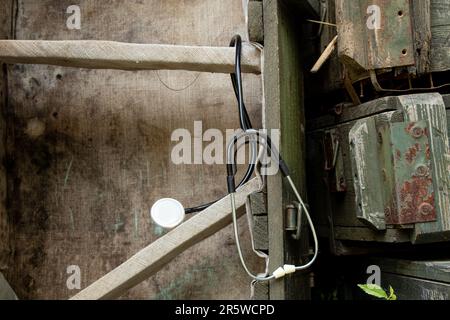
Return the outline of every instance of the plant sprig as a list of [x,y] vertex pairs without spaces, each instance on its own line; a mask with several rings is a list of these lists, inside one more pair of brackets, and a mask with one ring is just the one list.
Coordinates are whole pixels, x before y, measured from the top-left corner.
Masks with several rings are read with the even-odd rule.
[[358,287],[362,289],[366,294],[382,299],[387,300],[397,300],[397,297],[392,286],[389,286],[389,294],[382,288],[379,286],[375,284],[363,284],[365,285],[358,284]]

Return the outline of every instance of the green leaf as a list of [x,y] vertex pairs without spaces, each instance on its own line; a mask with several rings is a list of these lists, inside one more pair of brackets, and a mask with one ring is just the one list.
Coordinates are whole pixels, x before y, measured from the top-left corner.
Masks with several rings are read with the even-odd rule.
[[392,286],[389,287],[390,293],[390,294],[388,298],[388,300],[397,300],[397,296],[395,295],[394,290],[392,287]]
[[386,293],[380,286],[373,284],[367,284],[363,285],[358,285],[364,292],[372,296],[383,299],[388,299],[388,297]]

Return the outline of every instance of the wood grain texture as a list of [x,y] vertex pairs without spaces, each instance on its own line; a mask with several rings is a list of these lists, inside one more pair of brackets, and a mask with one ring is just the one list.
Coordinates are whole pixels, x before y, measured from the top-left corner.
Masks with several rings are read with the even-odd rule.
[[268,223],[267,210],[267,194],[264,192],[259,192],[249,196],[250,209],[253,216],[253,233],[254,245],[256,250],[261,250],[268,251],[269,247]]
[[338,38],[338,36],[335,36],[331,42],[329,43],[325,49],[322,54],[314,65],[310,72],[313,73],[317,73],[323,65],[330,57],[333,52],[334,52]]
[[[230,73],[234,72],[235,49],[227,47],[213,47],[149,44],[124,43],[109,41],[38,41],[16,40],[0,40],[0,60],[6,63],[41,64],[94,69],[145,70],[183,70],[205,72]],[[260,50],[248,44],[243,43],[241,67],[243,73],[260,73]]]
[[[292,179],[303,196],[305,195],[305,181],[304,150],[305,146],[304,135],[304,122],[303,79],[301,56],[301,40],[297,31],[299,27],[296,23],[298,21],[292,13],[292,8],[282,1],[276,0],[263,1],[264,8],[265,46],[264,68],[265,98],[267,107],[264,111],[264,126],[268,129],[280,129],[280,152],[291,169]],[[270,270],[274,270],[285,263],[297,264],[302,263],[306,259],[303,255],[308,251],[307,237],[303,237],[300,242],[287,239],[284,229],[283,217],[285,206],[295,199],[287,182],[282,180],[281,175],[267,177],[268,209]],[[309,288],[307,278],[303,273],[287,278],[279,279],[270,283],[270,299],[309,299]]]
[[411,0],[412,11],[412,15],[413,33],[415,53],[415,61],[418,75],[430,72],[431,68],[431,45],[432,41],[431,22],[431,0]]
[[448,127],[445,104],[441,95],[437,93],[431,94],[421,94],[400,96],[399,99],[403,107],[405,116],[405,121],[414,122],[422,120],[426,120],[431,131],[430,134],[433,138],[430,143],[430,152],[432,155],[432,175],[436,216],[436,222],[418,223],[415,225],[414,234],[411,241],[419,243],[423,242],[442,241],[446,241],[450,240],[450,200],[448,193],[450,186],[450,181],[447,158],[449,154],[449,140],[447,135],[442,133],[448,133]]
[[396,289],[394,290],[398,300],[450,300],[450,284],[434,281],[426,280],[418,278],[408,277],[402,275],[386,273],[381,273],[381,283],[382,287],[387,287],[391,286]]
[[248,1],[248,29],[249,37],[250,41],[261,43],[265,42],[264,41],[264,35],[263,12],[263,8],[262,1]]
[[450,44],[448,36],[450,32],[450,1],[446,0],[431,0],[431,31],[432,35],[431,46],[431,72],[438,72],[450,70],[450,57],[449,52],[450,48]]
[[254,241],[255,249],[258,250],[264,251],[268,251],[269,247],[268,234],[268,217],[266,216],[254,216]]
[[[134,71],[77,69],[40,65],[15,65],[9,67],[9,105],[6,110],[8,135],[7,144],[8,165],[9,213],[14,222],[14,267],[5,275],[21,299],[66,299],[77,292],[66,287],[68,265],[79,265],[81,273],[81,287],[87,286],[166,233],[150,220],[149,209],[156,200],[163,197],[174,197],[187,207],[218,199],[226,193],[224,165],[175,165],[171,160],[171,150],[178,142],[171,141],[171,134],[176,129],[185,128],[193,135],[194,121],[201,121],[204,133],[207,129],[218,128],[221,132],[238,127],[236,103],[229,75],[178,71]],[[103,40],[133,43],[171,44],[193,46],[226,46],[235,33],[245,34],[246,29],[240,0],[190,0],[78,0],[82,13],[81,30],[67,30],[65,9],[74,2],[67,0],[18,0],[16,38],[22,40]],[[124,294],[123,299],[243,299],[250,297],[249,280],[237,257],[231,226],[226,228],[177,257],[156,275]],[[255,127],[261,126],[261,78],[257,75],[243,74],[245,101]],[[244,253],[252,270],[261,269],[262,261],[251,253],[248,231],[242,237]],[[240,219],[240,230],[246,230],[246,219]]]
[[[352,82],[366,76],[364,70],[370,70],[404,66],[413,66],[415,62],[414,57],[413,38],[411,24],[411,13],[410,2],[405,0],[377,1],[358,0],[356,1],[336,0],[336,18],[339,37],[338,52],[339,56],[348,69],[350,78]],[[379,10],[373,9],[372,5],[376,5]]]
[[335,234],[335,239],[342,240],[374,242],[404,243],[410,242],[410,233],[404,230],[388,229],[380,232],[376,232],[366,227],[344,227],[336,226],[334,230]]
[[1,272],[0,273],[0,301],[7,300],[17,300],[17,297],[15,293],[12,289],[8,282],[6,280]]
[[446,260],[431,260],[423,261],[405,260],[388,258],[378,259],[375,258],[370,260],[374,264],[378,265],[383,272],[397,274],[429,280],[433,281],[442,282],[450,284],[450,278],[449,274],[450,270],[450,261]]
[[350,106],[344,107],[340,115],[327,115],[314,119],[309,120],[307,128],[308,132],[309,132],[353,121],[380,113],[390,111],[401,109],[401,105],[397,97],[392,96],[381,98],[364,103],[358,106]]
[[[162,268],[175,257],[195,244],[217,232],[232,222],[230,196],[226,196],[214,204],[177,227],[134,255],[122,264],[80,292],[71,299],[76,300],[87,300],[110,299],[118,298],[129,289],[133,287],[151,276]],[[235,197],[236,207],[239,208],[245,204],[248,196],[262,188],[262,183],[259,179],[255,178],[237,190]]]
[[[7,77],[6,68],[4,65],[0,64],[0,271],[7,269],[12,256],[11,237],[11,220],[9,217],[6,206],[7,185],[6,180],[6,157],[6,133],[5,110],[8,99]],[[0,39],[9,39],[11,32],[11,22],[12,0],[0,1]]]

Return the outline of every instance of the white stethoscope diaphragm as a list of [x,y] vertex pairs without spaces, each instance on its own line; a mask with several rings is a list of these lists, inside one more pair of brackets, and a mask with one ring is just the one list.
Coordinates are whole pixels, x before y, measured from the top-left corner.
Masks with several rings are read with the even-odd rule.
[[180,224],[184,220],[185,214],[185,210],[182,204],[178,201],[174,199],[168,198],[164,198],[155,202],[151,209],[151,217],[153,221],[161,227],[169,229],[174,228]]

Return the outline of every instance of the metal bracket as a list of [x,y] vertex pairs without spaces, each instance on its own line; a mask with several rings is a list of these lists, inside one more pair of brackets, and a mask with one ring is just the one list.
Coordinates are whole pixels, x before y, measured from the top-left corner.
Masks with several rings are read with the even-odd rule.
[[285,229],[286,231],[291,233],[291,237],[296,240],[300,240],[301,236],[303,210],[301,204],[297,202],[294,202],[290,205],[286,206],[286,225]]
[[347,190],[346,183],[344,167],[342,150],[337,129],[332,129],[324,132],[324,139],[323,143],[324,147],[325,161],[324,169],[329,173],[328,179],[331,192],[344,192]]

